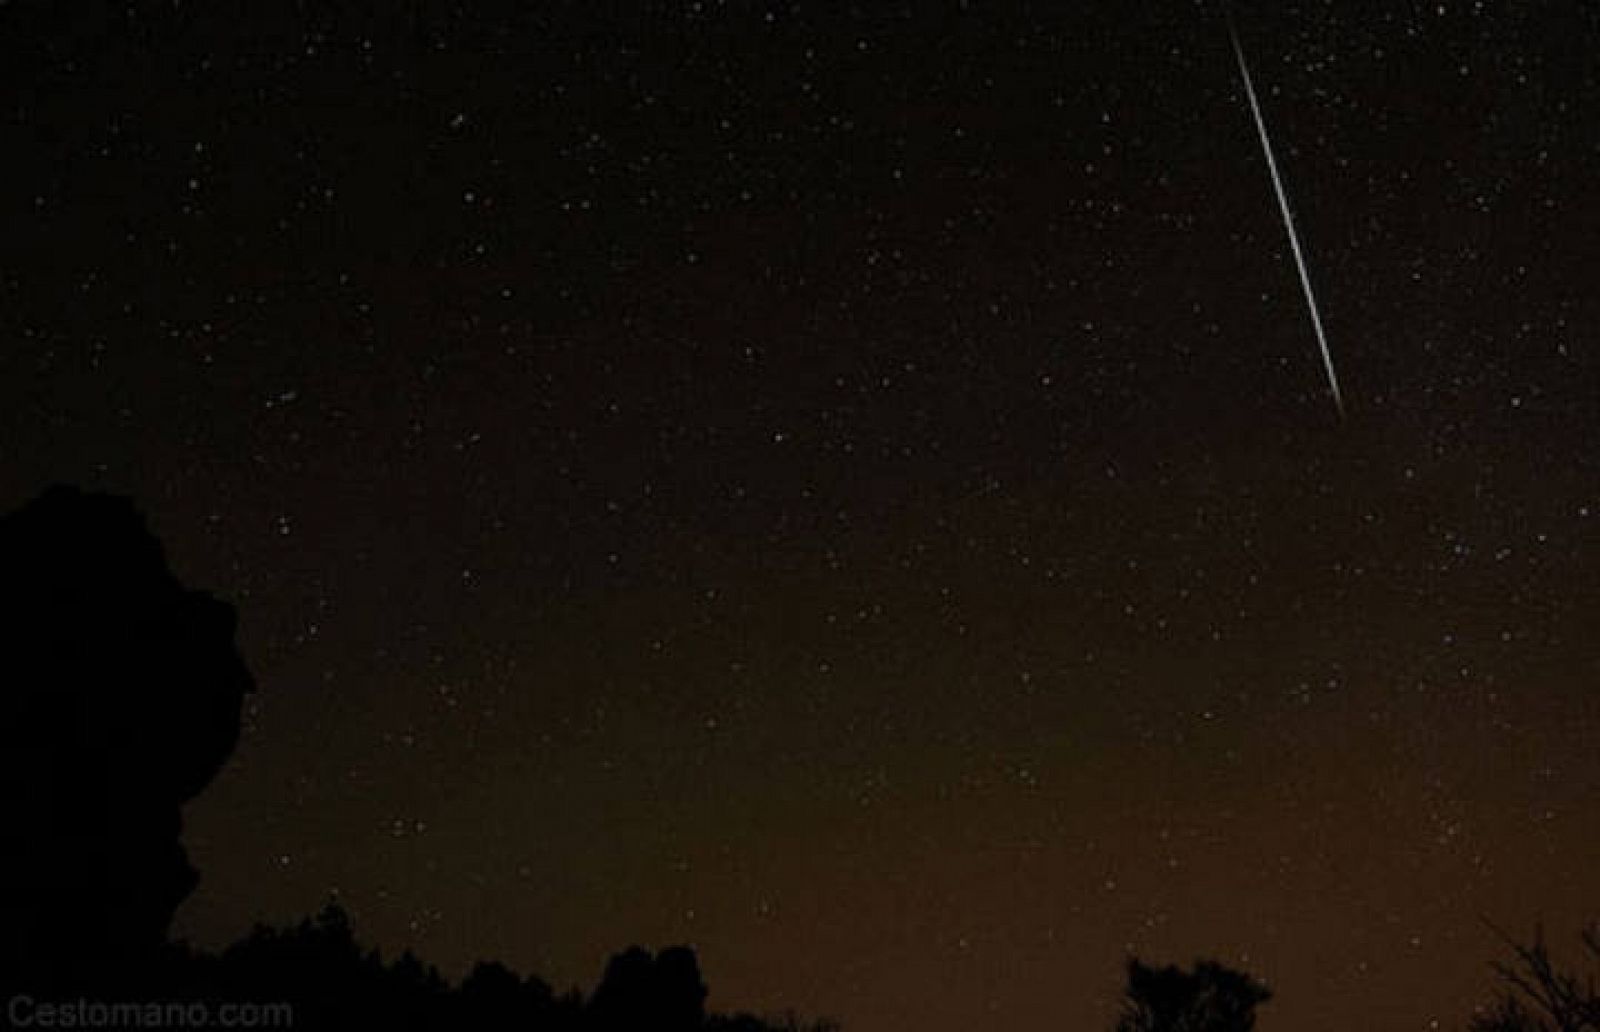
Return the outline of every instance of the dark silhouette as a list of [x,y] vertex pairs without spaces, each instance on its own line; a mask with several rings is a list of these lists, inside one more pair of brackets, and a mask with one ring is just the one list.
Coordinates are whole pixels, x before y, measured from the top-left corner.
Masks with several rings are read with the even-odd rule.
[[[1536,929],[1532,944],[1520,943],[1496,930],[1512,951],[1513,960],[1492,965],[1504,985],[1500,995],[1485,1012],[1474,1017],[1469,1026],[1471,1032],[1600,1032],[1600,991],[1597,987],[1597,972],[1583,974],[1558,968],[1544,941],[1542,929]],[[1600,925],[1592,925],[1580,932],[1580,939],[1588,959],[1600,966]]]
[[407,952],[387,963],[377,951],[362,949],[342,908],[330,904],[317,917],[280,930],[262,925],[218,955],[190,954],[171,967],[167,989],[179,998],[284,1002],[291,1007],[296,1028],[501,1029],[544,1030],[578,1028],[582,1013],[581,997],[574,994],[558,1000],[539,979],[523,979],[498,963],[481,963],[457,986],[451,986],[436,969]]
[[167,941],[172,913],[198,881],[181,845],[181,806],[209,784],[237,742],[242,696],[254,686],[234,644],[235,612],[209,595],[183,588],[169,571],[160,545],[128,500],[57,486],[0,521],[0,641],[6,657],[0,688],[0,770],[6,819],[0,834],[0,994],[44,1002],[86,995],[96,999],[258,1004],[255,1027],[550,1032],[688,1032],[705,1029],[751,1032],[828,1032],[832,1025],[705,1014],[706,989],[693,950],[678,945],[653,954],[635,946],[614,957],[591,999],[573,991],[557,997],[546,983],[492,962],[481,962],[455,987],[408,951],[390,962],[359,945],[345,912],[335,904],[287,929],[260,926],[218,954]]
[[1271,998],[1271,991],[1249,976],[1212,961],[1199,961],[1191,972],[1172,966],[1155,968],[1129,958],[1123,1013],[1115,1027],[1117,1032],[1249,1032],[1255,1027],[1255,1007]]
[[665,949],[653,957],[645,950],[635,947],[613,957],[590,1003],[590,1010],[599,1028],[607,1032],[686,1032],[701,1027],[705,1019],[704,1003],[707,991],[701,979],[696,958],[692,950],[682,946]]
[[587,1000],[575,990],[557,997],[543,980],[521,977],[500,963],[479,962],[457,987],[449,985],[437,971],[406,952],[392,962],[359,946],[344,910],[331,904],[316,917],[283,930],[260,926],[220,955],[190,954],[174,967],[170,991],[182,998],[282,1001],[291,1005],[296,1028],[376,1028],[548,1032],[836,1032],[837,1026],[827,1022],[806,1023],[791,1015],[773,1019],[705,1014],[706,991],[693,950],[672,946],[654,954],[636,945],[612,957],[596,990]]
[[791,1011],[772,1016],[758,1017],[748,1014],[722,1015],[710,1014],[704,1026],[706,1032],[840,1032],[841,1025],[828,1019],[804,1019]]
[[728,1016],[713,1016],[709,1018],[705,1028],[717,1032],[776,1032],[781,1028],[785,1032],[798,1027],[793,1025],[785,1026],[767,1023],[751,1015],[740,1014]]
[[161,547],[128,500],[57,486],[0,521],[0,638],[5,656],[0,693],[0,767],[6,811],[0,843],[4,859],[0,970],[16,984],[65,988],[132,977],[153,959],[164,941],[172,914],[198,880],[180,844],[180,806],[208,784],[237,740],[241,700],[252,681],[234,646],[233,608],[203,593],[185,590],[168,570]]

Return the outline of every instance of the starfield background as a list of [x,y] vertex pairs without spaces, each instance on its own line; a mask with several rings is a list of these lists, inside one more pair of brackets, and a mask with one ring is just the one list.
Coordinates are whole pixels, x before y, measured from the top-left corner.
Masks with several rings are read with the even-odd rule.
[[694,945],[716,1006],[833,1015],[851,1030],[1105,1027],[1115,1015],[1125,956],[1220,959],[1272,985],[1268,1025],[1287,1030],[1458,1028],[1491,986],[1497,927],[1569,934],[1600,902],[1600,647],[1599,295],[1600,12],[1581,3],[1395,3],[1239,4],[1235,10],[1346,402],[1336,411],[1219,4],[8,4],[0,8],[0,496],[9,510],[59,480],[135,498],[181,580],[232,601],[254,681],[233,758],[186,812],[184,843],[203,880],[178,913],[176,932],[210,946],[341,903],[363,942],[424,957],[454,977],[481,956],[586,986],[625,943]]

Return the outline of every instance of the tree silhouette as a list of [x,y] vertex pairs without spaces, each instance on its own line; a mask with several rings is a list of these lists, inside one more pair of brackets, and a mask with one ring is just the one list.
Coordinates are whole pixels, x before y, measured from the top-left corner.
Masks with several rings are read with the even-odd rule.
[[0,520],[0,645],[6,657],[0,679],[0,774],[7,817],[0,835],[4,869],[0,884],[0,971],[16,985],[73,987],[135,977],[162,947],[172,914],[197,881],[180,843],[181,805],[208,784],[236,743],[241,702],[252,681],[234,646],[235,617],[232,608],[201,592],[185,590],[168,569],[161,547],[128,500],[58,486]]
[[588,1006],[596,1028],[609,1032],[678,1032],[701,1028],[705,1018],[704,1003],[707,993],[694,952],[684,946],[668,947],[655,956],[636,946],[613,956]]
[[553,1026],[551,1019],[558,1009],[558,1003],[547,984],[536,977],[523,978],[499,962],[479,962],[459,986],[460,1020],[464,1027],[488,1030],[506,1030]]
[[1191,972],[1172,966],[1155,968],[1129,958],[1123,1013],[1115,1026],[1116,1032],[1249,1032],[1255,1027],[1255,1006],[1272,998],[1269,989],[1249,976],[1211,961],[1199,961]]
[[[1472,1032],[1600,1032],[1600,996],[1595,973],[1583,974],[1558,968],[1545,943],[1541,929],[1536,929],[1532,944],[1519,943],[1503,933],[1499,933],[1512,951],[1512,961],[1495,963],[1493,967],[1503,982],[1502,993],[1485,1012],[1475,1016],[1469,1026]],[[1579,934],[1586,955],[1600,966],[1600,925],[1590,925]]]
[[679,945],[653,954],[636,946],[612,958],[600,985],[587,1001],[575,990],[557,998],[546,983],[491,962],[479,963],[457,987],[408,951],[390,962],[359,944],[345,910],[336,905],[284,929],[260,925],[218,954],[166,941],[172,913],[198,880],[181,847],[181,806],[209,783],[237,742],[242,696],[253,684],[234,644],[233,609],[178,583],[131,501],[58,486],[0,520],[0,643],[6,661],[0,674],[0,779],[6,816],[0,835],[0,991],[47,998],[86,993],[183,1001],[258,1001],[291,1007],[294,1028],[378,1028],[470,1032],[687,1032],[712,1029],[745,1032],[822,1032],[833,1027],[705,1014],[707,991],[693,950]]
[[709,1015],[705,1024],[706,1032],[840,1032],[841,1026],[831,1019],[804,1019],[791,1010],[777,1014],[760,1017],[745,1013],[730,1015]]

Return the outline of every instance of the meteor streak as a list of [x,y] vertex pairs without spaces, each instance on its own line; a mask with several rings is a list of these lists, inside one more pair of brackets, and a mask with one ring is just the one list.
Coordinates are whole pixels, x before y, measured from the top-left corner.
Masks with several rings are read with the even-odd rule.
[[1285,190],[1277,165],[1264,118],[1255,92],[1243,49],[1237,31],[1230,17],[1229,32],[1244,87],[1261,142],[1307,303],[1312,323],[1318,342],[1331,393],[1340,418],[1344,417],[1344,408],[1340,388],[1309,275]]

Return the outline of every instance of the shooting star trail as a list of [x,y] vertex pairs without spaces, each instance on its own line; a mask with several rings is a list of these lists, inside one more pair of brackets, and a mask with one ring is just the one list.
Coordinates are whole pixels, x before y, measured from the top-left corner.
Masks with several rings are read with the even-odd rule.
[[1229,32],[1247,97],[1260,138],[1303,288],[1313,326],[1319,345],[1332,396],[1341,420],[1344,415],[1342,395],[1306,264],[1286,193],[1277,165],[1267,129],[1237,31],[1230,18]]

